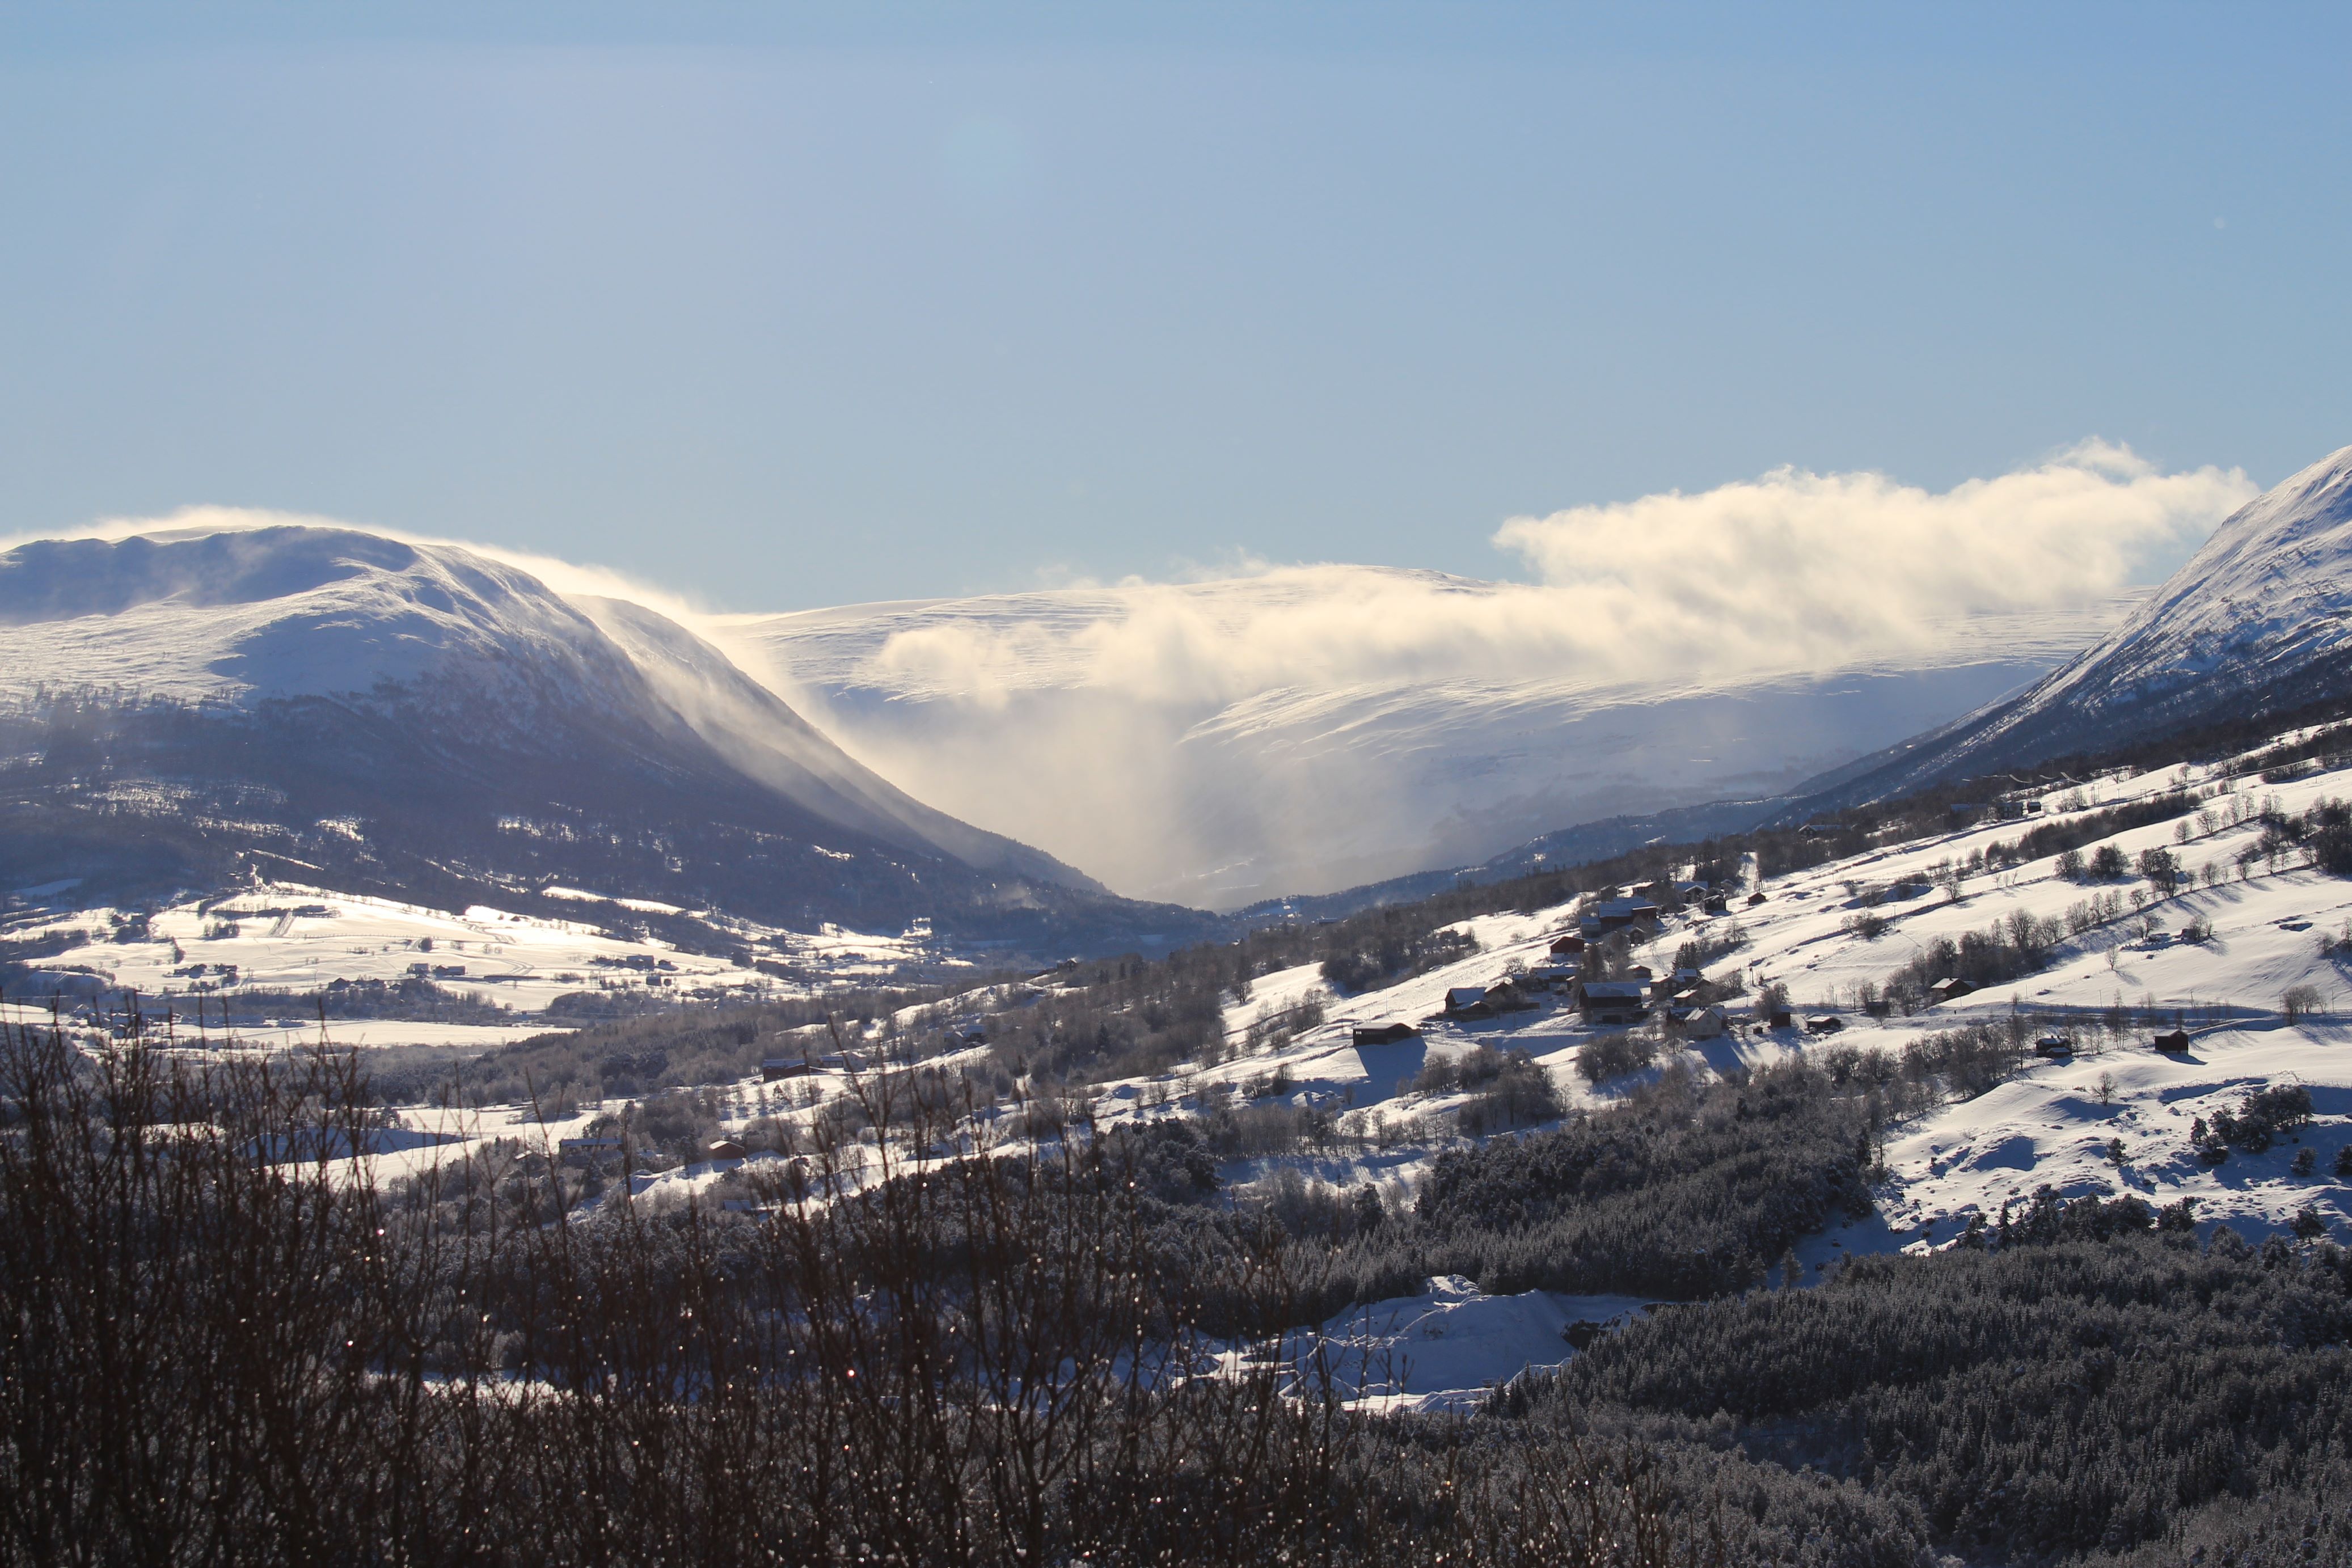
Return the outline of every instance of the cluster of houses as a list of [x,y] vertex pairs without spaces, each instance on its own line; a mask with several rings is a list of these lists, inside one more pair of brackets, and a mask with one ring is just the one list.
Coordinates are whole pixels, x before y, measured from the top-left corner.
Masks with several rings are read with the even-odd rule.
[[[1661,918],[1658,904],[1638,897],[1603,900],[1580,919],[1578,929],[1555,936],[1542,963],[1485,986],[1458,987],[1448,989],[1440,1017],[1452,1021],[1475,1021],[1539,1007],[1539,992],[1562,993],[1588,1025],[1625,1028],[1661,1014],[1696,1038],[1713,1038],[1727,1031],[1728,1022],[1721,1007],[1702,1004],[1697,997],[1705,977],[1694,967],[1678,967],[1661,977],[1646,966],[1634,966],[1614,979],[1587,976],[1586,959],[1595,943],[1622,929],[1654,936]],[[1693,883],[1694,897],[1710,895],[1704,884]]]

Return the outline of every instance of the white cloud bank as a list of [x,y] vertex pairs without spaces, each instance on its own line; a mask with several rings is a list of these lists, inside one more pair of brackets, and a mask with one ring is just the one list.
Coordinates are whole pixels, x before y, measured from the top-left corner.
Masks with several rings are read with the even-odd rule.
[[[1510,585],[1322,565],[1272,568],[1238,585],[1125,583],[1111,589],[999,598],[986,617],[947,613],[896,631],[870,656],[867,676],[910,692],[999,706],[1021,690],[1078,685],[1157,704],[1224,703],[1273,689],[1436,680],[1701,681],[1832,670],[1872,659],[1928,657],[1975,618],[2080,610],[2116,598],[2149,560],[2182,551],[2256,492],[2241,470],[2162,474],[2126,448],[2094,441],[2031,468],[1935,493],[1873,473],[1819,475],[1789,468],[1694,495],[1673,493],[1507,520],[1493,538],[1538,580]],[[1003,612],[1033,598],[1042,611],[1027,620]],[[1091,601],[1094,614],[1065,612]]]
[[2257,492],[2243,472],[2210,467],[2166,476],[2126,447],[2091,441],[2037,466],[1933,493],[1874,473],[1819,475],[1789,468],[1688,497],[1678,492],[1507,521],[1494,542],[1522,556],[1541,579],[1606,624],[1685,631],[1697,622],[1733,635],[1759,667],[1842,661],[1854,653],[1919,646],[1948,618],[2074,608],[2116,595],[2152,558],[2185,549]]
[[2092,442],[2014,473],[1933,492],[1881,476],[1778,470],[1748,482],[1507,520],[1493,539],[1532,580],[1510,584],[1339,564],[1274,566],[1221,580],[1083,587],[733,621],[719,631],[856,755],[922,800],[1062,855],[1124,892],[1224,904],[1274,891],[1312,891],[1494,853],[1538,832],[1623,812],[1774,791],[1961,713],[2050,668],[2113,623],[2119,597],[2183,554],[2255,490],[2237,470],[2165,474],[2123,447]]

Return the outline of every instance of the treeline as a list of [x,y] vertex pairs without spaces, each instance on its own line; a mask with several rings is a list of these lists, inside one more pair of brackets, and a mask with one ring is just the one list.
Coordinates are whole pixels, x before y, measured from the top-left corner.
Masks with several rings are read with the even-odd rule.
[[[0,1561],[569,1563],[1688,1563],[1915,1565],[1926,1551],[2066,1560],[2263,1535],[2295,1561],[2334,1561],[2352,1400],[2352,1262],[2328,1247],[2194,1241],[2187,1211],[2042,1195],[1945,1255],[1850,1260],[1815,1291],[1759,1290],[1796,1239],[1865,1209],[1888,1113],[1999,1080],[2007,1030],[1939,1035],[1901,1056],[1847,1048],[1706,1087],[1676,1072],[1559,1128],[1443,1155],[1410,1209],[1295,1179],[1227,1207],[1202,1127],[1181,1120],[1040,1144],[1020,1156],[902,1162],[911,1149],[950,1146],[957,1115],[903,1071],[860,1079],[864,1123],[904,1134],[871,1143],[826,1124],[746,1188],[754,1213],[623,1195],[580,1211],[586,1174],[505,1144],[391,1186],[342,1159],[385,1136],[376,1099],[348,1056],[184,1069],[136,1045],[84,1058],[53,1039],[11,1031],[0,1071]],[[1421,1286],[1431,1273],[1467,1273],[1493,1291],[1549,1288],[1694,1301],[1599,1342],[1554,1377],[1516,1379],[1475,1421],[1373,1419],[1294,1394],[1300,1365],[1271,1354],[1283,1329]],[[2250,1106],[2291,1133],[2295,1104]]]
[[[2336,1492],[2352,1432],[2352,1260],[2335,1248],[2298,1249],[2276,1237],[2255,1249],[2223,1228],[2202,1251],[2186,1228],[2159,1228],[2145,1204],[2044,1199],[2006,1248],[1961,1247],[1927,1258],[1854,1258],[1818,1290],[1769,1291],[1654,1315],[1500,1404],[1507,1419],[1532,1437],[1562,1430],[1700,1443],[1856,1490],[1886,1506],[1853,1514],[1853,1561],[1908,1549],[1924,1531],[1948,1551],[2057,1561],[2166,1547],[2139,1561],[2192,1563],[2192,1543],[2243,1531],[2244,1499],[2271,1497],[2294,1527],[2267,1540],[2276,1561],[2344,1562],[2352,1552],[2352,1519]],[[2198,1511],[2224,1503],[2210,1527]]]
[[388,1187],[341,1158],[381,1132],[351,1058],[181,1071],[140,1047],[85,1060],[58,1040],[9,1032],[0,1069],[0,1563],[612,1564],[887,1562],[904,1564],[1578,1563],[1639,1567],[1777,1556],[1834,1518],[1793,1488],[1757,1518],[1722,1508],[1706,1462],[1567,1436],[1479,1455],[1446,1433],[1355,1417],[1328,1400],[1287,1397],[1288,1372],[1249,1346],[1223,1373],[1188,1318],[1207,1289],[1281,1321],[1294,1302],[1278,1249],[1259,1245],[1216,1275],[1171,1270],[1146,1249],[1130,1175],[1111,1142],[905,1169],[854,1144],[831,1145],[778,1174],[757,1217],[618,1201],[587,1224],[567,1215],[564,1171],[500,1149]]
[[[373,1073],[373,1086],[387,1104],[441,1103],[480,1105],[570,1103],[648,1094],[664,1090],[734,1083],[758,1075],[762,1059],[824,1055],[834,1049],[825,1031],[829,1022],[849,1029],[877,1055],[912,1060],[947,1050],[946,1024],[930,1010],[965,987],[846,988],[812,996],[688,1008],[667,1007],[657,1014],[604,1021],[578,1030],[551,1030],[453,1063],[447,1051],[408,1053],[395,1070]],[[898,1015],[911,1009],[919,1015],[902,1026]],[[289,1005],[286,1016],[304,1016]],[[879,1030],[866,1042],[869,1025]]]
[[1441,1153],[1408,1210],[1300,1257],[1295,1269],[1314,1282],[1315,1312],[1326,1315],[1351,1303],[1416,1293],[1431,1275],[1461,1274],[1498,1293],[1543,1289],[1577,1293],[1627,1293],[1685,1299],[1738,1291],[1759,1282],[1790,1243],[1842,1216],[1869,1213],[1870,1111],[1863,1086],[1842,1090],[1812,1068],[1792,1062],[1708,1086],[1675,1069],[1609,1109],[1578,1115],[1562,1126]]
[[2202,798],[2183,789],[2108,808],[2053,817],[2024,831],[2017,840],[1998,841],[1985,848],[1983,869],[1992,870],[2049,857],[2102,841],[2122,831],[2192,815],[2204,804]]

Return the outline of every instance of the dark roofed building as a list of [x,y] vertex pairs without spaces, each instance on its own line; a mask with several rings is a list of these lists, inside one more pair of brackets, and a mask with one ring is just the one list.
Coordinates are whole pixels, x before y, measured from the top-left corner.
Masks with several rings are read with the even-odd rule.
[[1619,1025],[1639,1022],[1647,1013],[1647,985],[1640,979],[1580,982],[1577,993],[1576,1002],[1587,1024]]

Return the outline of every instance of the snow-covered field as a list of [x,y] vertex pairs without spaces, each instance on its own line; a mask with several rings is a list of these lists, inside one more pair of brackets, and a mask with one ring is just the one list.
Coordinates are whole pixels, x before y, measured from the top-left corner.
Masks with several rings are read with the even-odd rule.
[[[479,905],[452,912],[289,883],[272,883],[224,900],[184,903],[152,915],[140,936],[128,911],[34,907],[8,917],[5,935],[15,942],[83,934],[79,942],[38,961],[44,970],[89,974],[152,998],[186,998],[173,1010],[190,1010],[198,996],[215,1015],[226,1004],[248,1037],[271,1026],[236,998],[252,990],[310,992],[341,980],[394,982],[420,974],[450,991],[477,994],[519,1016],[515,1023],[398,1022],[387,1019],[334,1020],[331,1038],[353,1045],[499,1043],[546,1028],[534,1018],[567,993],[620,990],[705,1000],[730,995],[772,995],[794,989],[751,967],[682,951],[656,938],[629,938],[570,917],[593,893],[558,888],[528,911]],[[940,963],[924,928],[889,936],[829,928],[807,935],[760,927],[742,932],[759,951],[803,970],[845,979],[884,974],[908,962]],[[287,1030],[316,1031],[316,1018],[283,1019]],[[646,913],[674,913],[670,906],[633,903]],[[68,890],[25,890],[19,900]]]

